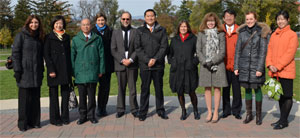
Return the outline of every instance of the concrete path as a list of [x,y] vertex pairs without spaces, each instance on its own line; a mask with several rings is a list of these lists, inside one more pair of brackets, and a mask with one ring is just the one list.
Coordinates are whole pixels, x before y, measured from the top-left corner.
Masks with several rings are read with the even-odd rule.
[[[150,107],[147,119],[143,122],[140,121],[132,116],[129,109],[128,97],[126,102],[126,115],[118,119],[115,117],[116,113],[116,96],[111,96],[109,100],[107,109],[109,114],[107,117],[99,118],[99,123],[94,125],[89,122],[82,125],[77,125],[78,113],[76,109],[70,112],[70,116],[71,124],[58,127],[49,124],[49,98],[41,98],[41,104],[42,108],[41,121],[42,128],[38,129],[31,129],[23,133],[18,130],[17,125],[17,100],[0,100],[0,137],[73,137],[151,137],[300,137],[300,104],[295,101],[289,119],[289,127],[282,130],[273,130],[270,124],[278,120],[279,116],[278,103],[269,99],[264,96],[263,103],[263,123],[261,126],[257,126],[254,120],[248,124],[243,124],[242,122],[245,117],[245,105],[243,101],[242,114],[243,120],[238,120],[231,116],[225,119],[220,119],[218,123],[205,123],[205,118],[207,114],[205,101],[203,95],[198,95],[198,108],[201,114],[201,120],[194,120],[193,108],[189,99],[188,95],[186,95],[186,105],[189,115],[186,121],[179,120],[181,113],[181,109],[178,103],[177,97],[173,96],[165,97],[165,107],[169,117],[169,120],[163,120],[156,115],[155,110],[155,96],[150,96]],[[222,113],[221,108],[218,112]]]

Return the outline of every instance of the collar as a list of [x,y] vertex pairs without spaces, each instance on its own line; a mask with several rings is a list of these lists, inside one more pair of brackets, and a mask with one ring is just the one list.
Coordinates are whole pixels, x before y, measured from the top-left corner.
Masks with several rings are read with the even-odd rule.
[[278,27],[275,31],[275,32],[277,35],[282,33],[283,32],[288,31],[286,30],[290,30],[290,25],[289,25],[285,26],[285,27],[281,29]]
[[87,36],[84,32],[83,34],[84,36],[89,38],[90,40],[91,36],[91,31]]

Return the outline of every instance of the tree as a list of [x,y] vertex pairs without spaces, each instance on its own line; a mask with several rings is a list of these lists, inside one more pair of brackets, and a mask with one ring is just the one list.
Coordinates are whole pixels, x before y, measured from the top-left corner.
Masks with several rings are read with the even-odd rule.
[[188,4],[194,1],[186,0],[182,0],[182,2],[179,8],[180,9],[176,12],[177,18],[178,16],[178,21],[186,20],[187,22],[189,19],[189,17],[192,12],[192,11]]
[[50,22],[54,16],[61,15],[68,19],[67,21],[70,21],[70,16],[71,16],[69,7],[73,6],[66,1],[54,0],[34,0],[30,2],[33,8],[33,12],[41,18],[41,21],[43,26],[46,33],[49,33],[51,30]]
[[107,17],[107,24],[112,27],[115,27],[116,22],[118,18],[118,6],[119,8],[118,1],[116,0],[99,0],[99,6],[100,12],[105,14]]
[[197,0],[192,9],[192,12],[189,19],[190,19],[190,24],[193,31],[198,31],[199,25],[200,25],[205,14],[209,13],[210,12],[214,12],[220,17],[222,17],[223,10],[224,8],[221,0]]
[[14,29],[15,31],[14,33],[15,35],[17,31],[18,33],[24,24],[27,18],[31,13],[31,8],[29,4],[31,3],[27,0],[18,0],[18,2],[15,8],[14,13],[14,17],[13,21]]
[[0,44],[4,46],[5,47],[10,46],[12,44],[13,40],[11,34],[11,32],[7,26],[5,25],[0,31]]
[[159,16],[162,14],[168,15],[172,16],[175,15],[175,11],[177,7],[174,5],[172,5],[172,1],[170,0],[160,0],[160,2],[155,2],[153,10],[154,9],[156,12],[158,17]]
[[10,6],[11,2],[10,0],[0,0],[0,28],[4,28],[2,27],[6,26],[10,29],[12,29],[13,26],[12,26],[11,22],[13,18],[13,14],[11,10],[13,8]]
[[157,17],[157,21],[158,21],[160,25],[166,28],[166,31],[168,35],[173,34],[171,33],[175,32],[176,25],[174,25],[174,24],[176,20],[176,18],[172,16],[170,16],[166,14],[161,14],[161,15]]
[[[97,7],[98,5],[94,3],[98,3],[97,2],[96,0],[90,1],[85,0],[81,0],[77,3],[79,3],[79,7],[78,5],[79,11],[76,12],[79,12],[79,15],[78,15],[80,19],[87,18],[91,20],[94,18],[99,11]],[[73,10],[76,11],[76,10],[77,9]]]

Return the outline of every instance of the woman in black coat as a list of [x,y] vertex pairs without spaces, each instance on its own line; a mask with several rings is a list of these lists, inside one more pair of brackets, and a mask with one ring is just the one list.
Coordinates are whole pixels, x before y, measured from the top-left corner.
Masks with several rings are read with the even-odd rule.
[[14,76],[16,79],[17,85],[19,89],[18,96],[18,127],[20,131],[25,131],[29,128],[40,128],[40,88],[42,84],[43,74],[44,69],[43,60],[43,32],[42,25],[39,18],[34,15],[30,15],[26,20],[23,28],[21,32],[16,35],[13,45],[12,50],[13,68],[15,73]]
[[182,109],[182,114],[180,118],[181,120],[185,120],[187,116],[185,106],[185,102],[184,93],[189,94],[194,108],[194,117],[196,120],[200,119],[197,106],[197,97],[195,91],[198,85],[198,70],[197,66],[199,62],[196,56],[195,57],[196,49],[197,37],[191,32],[190,24],[186,21],[180,21],[177,31],[177,35],[171,40],[170,50],[168,56],[168,60],[169,64],[171,64],[169,81],[170,83],[170,87],[173,92],[177,92],[180,105]]
[[[50,107],[50,123],[57,126],[62,126],[62,124],[69,124],[69,115],[68,104],[70,93],[69,87],[71,83],[71,75],[72,71],[70,51],[70,39],[69,35],[65,33],[66,24],[63,16],[55,16],[51,22],[51,26],[53,30],[46,36],[45,42],[44,53],[44,57],[46,62],[47,70],[47,77],[49,89]],[[61,116],[59,111],[58,88],[60,84],[62,100],[61,107]]]
[[97,98],[98,104],[98,110],[97,114],[100,118],[100,116],[105,116],[107,115],[106,106],[108,101],[110,89],[110,85],[111,75],[114,71],[114,62],[113,57],[111,53],[111,43],[112,31],[106,23],[107,19],[105,15],[101,13],[99,14],[97,14],[95,18],[96,22],[95,26],[92,30],[92,31],[100,36],[101,36],[104,47],[105,63],[105,74],[99,79],[98,96],[98,100]]

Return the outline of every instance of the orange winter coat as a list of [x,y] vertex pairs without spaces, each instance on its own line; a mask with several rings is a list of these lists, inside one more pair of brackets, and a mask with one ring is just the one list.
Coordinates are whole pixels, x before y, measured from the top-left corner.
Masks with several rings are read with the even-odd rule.
[[226,35],[225,34],[226,42],[226,51],[225,60],[224,60],[225,62],[226,70],[232,71],[233,73],[234,69],[234,63],[235,51],[236,43],[238,39],[238,35],[236,31],[236,30],[239,26],[236,24],[234,24],[234,29],[230,36],[229,35],[227,32],[226,26],[227,25],[223,24],[224,31]]
[[[296,75],[296,69],[294,57],[297,50],[298,44],[299,46],[298,38],[296,33],[290,29],[290,25],[289,25],[282,29],[277,28],[270,38],[266,60],[266,65],[267,67],[271,65],[275,66],[278,70],[278,74],[280,78],[293,79],[295,79]],[[269,71],[269,76],[271,76],[273,72]],[[276,74],[273,75],[276,76]]]

